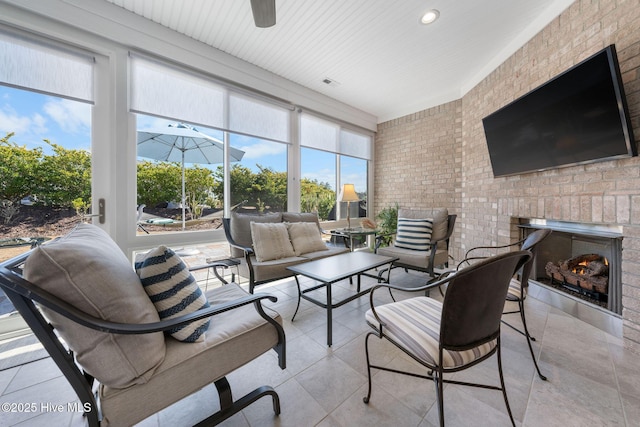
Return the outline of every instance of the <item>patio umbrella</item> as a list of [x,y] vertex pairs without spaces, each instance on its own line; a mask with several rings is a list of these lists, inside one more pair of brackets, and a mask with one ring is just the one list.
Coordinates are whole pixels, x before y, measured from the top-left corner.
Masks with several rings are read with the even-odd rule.
[[[182,229],[185,230],[185,163],[210,164],[224,163],[224,142],[198,131],[196,128],[183,124],[172,125],[163,128],[137,131],[137,155],[143,157],[161,161],[180,162],[182,171]],[[240,161],[244,155],[244,151],[230,147],[230,161]]]

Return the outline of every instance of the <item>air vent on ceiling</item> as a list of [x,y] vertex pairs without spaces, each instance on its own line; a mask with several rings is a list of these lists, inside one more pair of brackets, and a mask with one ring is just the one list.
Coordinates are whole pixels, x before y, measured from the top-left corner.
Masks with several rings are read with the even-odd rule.
[[334,80],[330,78],[326,77],[321,81],[325,84],[334,87],[336,87],[340,85],[340,83],[335,80]]

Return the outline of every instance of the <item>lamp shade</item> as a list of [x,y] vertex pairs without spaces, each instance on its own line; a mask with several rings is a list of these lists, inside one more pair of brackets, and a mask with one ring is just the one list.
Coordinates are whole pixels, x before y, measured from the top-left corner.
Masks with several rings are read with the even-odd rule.
[[341,191],[339,195],[339,201],[342,202],[352,202],[359,201],[359,198],[355,190],[355,188],[354,184],[343,184]]

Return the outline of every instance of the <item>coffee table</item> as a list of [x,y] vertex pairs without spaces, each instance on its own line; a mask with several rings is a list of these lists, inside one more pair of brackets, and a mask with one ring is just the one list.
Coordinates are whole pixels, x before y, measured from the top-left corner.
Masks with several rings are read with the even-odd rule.
[[[291,272],[316,280],[319,284],[306,289],[301,289],[298,280],[298,305],[292,319],[294,319],[298,311],[302,298],[326,309],[327,313],[327,345],[332,346],[332,310],[370,292],[371,287],[361,291],[361,275],[378,278],[374,275],[366,274],[367,271],[394,262],[397,258],[379,255],[361,251],[346,253],[303,263],[295,266],[287,267]],[[332,284],[357,275],[357,284],[356,293],[338,301],[334,302],[332,298]],[[326,299],[322,301],[306,294],[323,287],[326,289]]]

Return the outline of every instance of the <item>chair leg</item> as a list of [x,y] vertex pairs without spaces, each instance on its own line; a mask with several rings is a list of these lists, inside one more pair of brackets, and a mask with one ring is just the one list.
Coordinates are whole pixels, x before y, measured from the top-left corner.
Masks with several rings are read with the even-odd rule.
[[499,374],[501,387],[506,407],[513,427],[515,427],[515,423],[511,409],[509,404],[507,395],[505,385],[502,367],[501,352],[501,348],[500,339],[498,336],[497,349],[497,357]]
[[200,427],[217,425],[244,409],[262,397],[270,396],[272,400],[273,409],[276,416],[280,415],[281,411],[279,397],[276,391],[271,386],[262,386],[257,388],[236,401],[233,401],[231,389],[226,377],[223,377],[214,383],[218,392],[220,403],[220,410],[197,424],[196,427]]
[[442,369],[440,366],[435,373],[433,370],[432,377],[435,383],[437,403],[438,403],[438,407],[439,423],[441,427],[444,427],[444,398],[443,394],[444,382]]
[[535,338],[531,337],[528,330],[525,316],[524,303],[523,299],[519,299],[518,301],[522,323],[523,321],[524,332],[534,365],[539,376],[541,380],[546,381],[547,377],[542,374],[538,365],[532,346],[531,341],[535,341]]
[[369,349],[368,345],[370,336],[375,334],[369,331],[365,338],[365,350],[367,366],[368,386],[368,390],[367,395],[363,399],[364,404],[368,404],[370,400],[372,390],[371,367],[370,362]]

